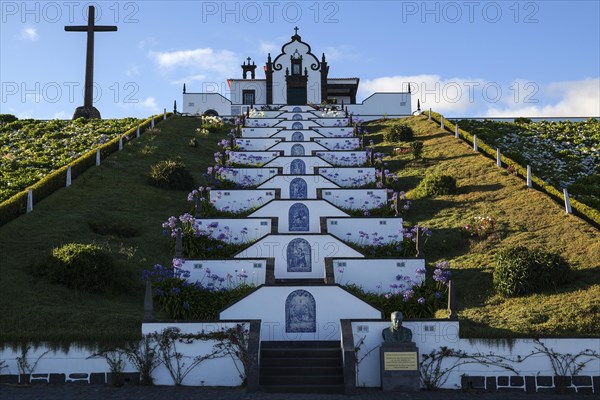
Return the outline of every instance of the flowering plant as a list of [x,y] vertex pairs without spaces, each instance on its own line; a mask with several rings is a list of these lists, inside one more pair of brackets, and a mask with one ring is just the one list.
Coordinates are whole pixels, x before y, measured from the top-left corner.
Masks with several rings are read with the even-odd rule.
[[463,228],[464,231],[472,237],[476,236],[480,239],[484,239],[495,231],[496,221],[492,217],[488,216],[478,216],[474,217],[472,223],[466,224]]

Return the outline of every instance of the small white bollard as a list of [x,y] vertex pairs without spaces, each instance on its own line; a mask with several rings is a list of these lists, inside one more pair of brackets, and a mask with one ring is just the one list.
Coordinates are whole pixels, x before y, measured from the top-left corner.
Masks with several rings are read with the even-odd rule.
[[527,165],[527,187],[530,188],[532,187],[532,177],[531,166],[529,165]]
[[121,151],[123,150],[123,139],[121,135],[119,138],[119,145],[118,150]]
[[455,138],[459,138],[459,130],[458,121],[455,125]]
[[96,152],[96,166],[100,166],[101,162],[101,160],[100,149],[98,148]]
[[139,138],[140,136],[140,127],[138,124],[136,132],[136,138]]
[[154,117],[154,115],[151,120],[151,128],[154,128],[155,124]]
[[429,111],[429,115],[428,119],[431,120],[432,118],[432,110],[430,107]]
[[565,210],[567,214],[572,214],[572,209],[571,207],[569,195],[567,189],[565,188],[564,190],[563,188],[565,206]]
[[440,127],[442,130],[445,129],[444,122],[444,117],[442,114],[441,119],[441,123]]
[[501,153],[499,148],[497,148],[496,151],[496,162],[498,167],[502,167],[501,158]]
[[32,189],[29,189],[28,192],[27,202],[26,213],[29,213],[33,211],[33,198]]
[[473,150],[477,152],[478,150],[477,139],[477,135],[473,135]]
[[167,113],[166,108],[164,108],[163,119],[164,120],[168,119],[167,118]]
[[70,187],[72,182],[72,176],[71,167],[69,164],[66,174],[66,187]]

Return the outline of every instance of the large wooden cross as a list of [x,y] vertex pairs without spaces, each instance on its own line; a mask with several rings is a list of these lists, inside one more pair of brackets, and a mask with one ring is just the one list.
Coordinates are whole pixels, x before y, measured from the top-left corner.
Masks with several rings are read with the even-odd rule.
[[[99,26],[95,25],[95,10],[94,6],[89,6],[88,19],[88,24],[83,26],[65,26],[65,31],[70,32],[87,32],[86,66],[84,96],[84,104],[83,109],[88,111],[83,114],[78,114],[77,109],[73,118],[75,119],[82,116],[89,118],[95,116],[90,114],[93,109],[94,60],[94,32],[104,32],[117,31],[117,26]],[[100,118],[99,113],[96,118]]]

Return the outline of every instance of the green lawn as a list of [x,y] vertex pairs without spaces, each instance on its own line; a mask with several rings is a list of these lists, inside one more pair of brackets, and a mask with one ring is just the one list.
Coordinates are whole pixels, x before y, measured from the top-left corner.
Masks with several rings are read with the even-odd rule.
[[[0,228],[0,315],[0,342],[14,341],[47,340],[59,343],[78,342],[112,342],[141,336],[141,320],[143,313],[143,289],[140,278],[141,271],[157,263],[170,263],[169,241],[162,233],[161,223],[171,215],[179,215],[189,207],[186,198],[187,192],[157,189],[145,183],[151,165],[163,159],[179,156],[184,160],[199,185],[207,166],[212,163],[217,141],[224,137],[224,132],[200,138],[194,131],[200,124],[195,118],[173,118],[158,125],[162,132],[156,135],[146,134],[125,146],[124,150],[107,158],[100,167],[93,167],[73,182],[70,188],[61,190],[34,206],[34,212],[22,216]],[[84,294],[32,277],[28,270],[29,265],[41,259],[50,248],[72,241],[85,243],[94,242],[108,244],[122,265],[132,276],[129,290],[108,296]],[[100,235],[93,232],[89,222],[115,222],[121,225],[139,228],[139,236],[128,238]],[[197,137],[198,147],[194,148],[187,145],[192,137]]]
[[[186,163],[200,186],[206,166],[212,165],[217,141],[225,137],[225,131],[203,138],[195,134],[197,119],[174,117],[158,125],[163,131],[156,135],[144,135],[75,180],[70,188],[60,190],[35,206],[34,211],[0,227],[0,342],[32,341],[73,342],[113,342],[140,337],[143,306],[143,288],[139,279],[141,271],[157,263],[170,263],[169,240],[162,235],[161,223],[171,215],[179,215],[191,207],[186,201],[187,192],[162,190],[146,185],[146,177],[151,165],[166,158],[180,156]],[[405,155],[387,159],[390,169],[401,171],[400,184],[406,191],[415,188],[427,170],[438,169],[456,178],[461,191],[457,195],[415,200],[407,216],[408,222],[425,224],[435,232],[424,248],[429,265],[441,259],[450,260],[455,271],[461,334],[466,337],[524,336],[557,335],[568,336],[597,335],[600,330],[600,233],[577,217],[565,215],[561,206],[542,193],[526,188],[523,181],[496,167],[494,161],[472,151],[470,147],[442,131],[423,116],[407,119],[425,145],[424,161],[412,161]],[[27,267],[40,259],[48,249],[71,241],[107,243],[132,277],[131,290],[107,296],[78,293],[33,277]],[[571,262],[575,270],[573,280],[556,292],[507,300],[493,294],[491,284],[494,256],[503,247],[515,244],[539,247],[559,252]],[[481,242],[470,240],[461,231],[462,226],[476,215],[492,215],[501,226],[495,235]],[[114,222],[123,226],[138,227],[140,235],[130,238],[96,235],[89,226],[89,222]],[[388,155],[397,144],[383,143],[381,132],[390,127],[393,121],[369,122],[370,136]],[[193,136],[200,144],[195,148],[187,145]]]
[[[401,187],[410,192],[428,171],[438,171],[456,178],[459,189],[459,194],[415,200],[406,218],[411,224],[420,223],[432,229],[434,233],[426,245],[425,256],[430,265],[442,259],[449,260],[455,272],[454,276],[462,335],[468,337],[527,336],[559,335],[568,336],[597,335],[600,330],[600,232],[579,218],[565,214],[563,207],[541,192],[527,188],[523,180],[496,166],[495,161],[473,151],[472,147],[439,128],[424,116],[411,117],[406,121],[415,131],[416,139],[424,142],[424,161],[413,161],[410,155],[386,157],[390,170],[399,170]],[[493,293],[492,278],[495,256],[502,248],[515,245],[541,248],[562,254],[573,266],[573,278],[556,292],[510,299],[505,299]],[[462,232],[462,227],[474,217],[490,215],[498,222],[498,228],[493,236],[481,241],[471,239]],[[383,143],[382,133],[396,122],[388,120],[369,123],[367,128],[379,151],[389,154],[398,144]]]

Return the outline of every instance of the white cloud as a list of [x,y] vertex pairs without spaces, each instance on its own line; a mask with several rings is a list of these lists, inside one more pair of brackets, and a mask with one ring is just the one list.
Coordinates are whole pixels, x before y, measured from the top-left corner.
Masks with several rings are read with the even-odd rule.
[[531,117],[595,117],[600,116],[600,78],[589,78],[576,81],[569,81],[555,82],[540,86],[532,84],[528,87],[521,81],[514,82],[512,86],[521,88],[520,93],[509,102],[505,102],[503,107],[490,107],[486,112],[486,117],[516,117],[520,116]]
[[485,80],[481,78],[445,78],[433,75],[398,76],[382,77],[361,81],[358,93],[364,98],[376,92],[406,92],[410,82],[412,93],[412,108],[416,109],[417,98],[421,103],[421,109],[425,110],[431,107],[435,111],[453,116],[492,117],[516,117],[520,116],[539,117],[583,117],[600,115],[600,78],[591,78],[574,81],[555,82],[544,85],[521,79],[505,84]]
[[276,56],[279,52],[280,46],[276,45],[275,43],[266,41],[260,41],[259,44],[259,54],[264,55],[268,54],[266,53],[271,53],[272,56]]
[[[325,47],[323,51],[326,57],[326,60],[329,64],[332,60],[333,62],[346,61],[356,61],[361,59],[361,54],[355,51],[353,47],[346,45],[341,45],[334,47]],[[320,60],[321,58],[321,54],[315,54]]]
[[69,113],[63,110],[57,112],[52,115],[51,119],[59,119],[64,120],[73,118],[72,117],[72,113]]
[[156,113],[160,111],[161,109],[158,104],[155,98],[150,96],[143,100],[139,101],[136,103],[119,103],[119,106],[125,109],[146,111]]
[[156,46],[158,43],[158,41],[153,37],[148,37],[138,42],[138,48],[142,50],[147,48]]
[[240,63],[237,55],[230,51],[226,50],[216,51],[210,48],[199,48],[191,50],[184,50],[169,52],[150,52],[150,55],[161,69],[170,70],[177,68],[185,68],[193,73],[198,74],[208,71],[222,75],[232,74],[234,66]]
[[197,81],[206,81],[207,77],[206,75],[202,74],[195,74],[197,75],[193,75],[187,76],[183,78],[172,81],[170,82],[173,84],[177,85],[181,85],[185,83],[188,84]]
[[381,77],[373,79],[362,80],[359,88],[359,92],[364,98],[376,92],[406,92],[410,83],[412,95],[412,108],[416,109],[417,99],[420,99],[421,109],[431,108],[438,112],[445,113],[463,113],[471,107],[478,101],[476,88],[481,87],[485,84],[482,79],[458,78],[454,78],[444,79],[438,75],[425,75]]
[[39,34],[38,34],[36,29],[32,27],[26,27],[21,30],[20,37],[20,39],[24,40],[35,41],[39,38]]
[[126,76],[136,76],[140,74],[140,67],[136,65],[127,68],[125,72]]

